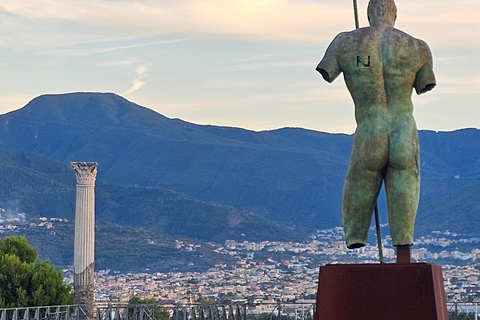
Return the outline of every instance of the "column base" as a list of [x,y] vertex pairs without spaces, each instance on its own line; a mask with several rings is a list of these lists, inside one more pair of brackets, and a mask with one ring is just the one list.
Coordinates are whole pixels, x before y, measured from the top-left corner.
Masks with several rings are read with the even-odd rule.
[[83,272],[78,274],[74,274],[74,304],[80,306],[85,313],[85,315],[81,315],[79,316],[83,319],[86,315],[86,319],[93,319],[95,314],[95,307],[94,284],[94,264],[92,263]]

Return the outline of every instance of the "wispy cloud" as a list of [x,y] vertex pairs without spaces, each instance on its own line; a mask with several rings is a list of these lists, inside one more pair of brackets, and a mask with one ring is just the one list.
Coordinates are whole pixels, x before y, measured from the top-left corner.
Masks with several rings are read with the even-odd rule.
[[223,71],[228,73],[249,70],[260,70],[264,69],[265,70],[269,69],[292,68],[307,67],[311,69],[313,64],[314,65],[316,61],[312,62],[313,61],[304,60],[306,61],[280,61],[260,62],[242,63],[234,64],[230,66],[225,67]]
[[480,83],[480,77],[476,75],[474,76],[463,76],[462,78],[458,77],[459,78],[451,77],[443,77],[439,79],[440,81],[439,85],[437,89],[438,93],[442,94],[455,95],[467,95],[471,94],[476,95],[479,93]]
[[116,67],[129,66],[135,64],[136,64],[140,61],[136,58],[127,58],[129,59],[117,60],[99,63],[99,65],[103,66],[112,67]]
[[[180,42],[187,40],[186,38],[176,38],[163,41],[156,41],[142,42],[133,44],[125,45],[116,45],[106,46],[106,44],[103,44],[103,47],[91,48],[55,49],[51,50],[47,50],[39,52],[39,54],[45,54],[65,56],[85,56],[99,54],[114,52],[115,51],[131,49],[142,47],[158,45],[165,45]],[[97,46],[102,44],[96,44]]]
[[148,71],[152,63],[148,62],[142,64],[137,67],[135,71],[136,77],[132,82],[132,86],[126,91],[121,95],[127,95],[132,93],[136,91],[145,85],[146,83],[143,79],[148,75]]
[[263,55],[258,55],[250,57],[244,59],[240,59],[241,62],[250,62],[265,61],[270,59],[274,56],[271,54],[261,54]]
[[[353,18],[351,2],[345,1],[302,1],[280,0],[198,0],[164,1],[140,0],[135,1],[55,0],[1,0],[0,10],[29,21],[41,21],[49,23],[68,22],[81,26],[100,27],[110,30],[125,31],[140,34],[174,34],[193,35],[208,34],[255,40],[307,42],[312,43],[330,41],[335,33],[353,28]],[[479,37],[471,37],[471,32],[477,27],[480,8],[478,0],[436,0],[435,4],[413,0],[404,0],[399,6],[398,26],[419,37],[440,44],[452,44],[476,45],[480,43]],[[366,26],[366,1],[360,5],[361,24]],[[422,19],[424,13],[428,14],[428,19]]]

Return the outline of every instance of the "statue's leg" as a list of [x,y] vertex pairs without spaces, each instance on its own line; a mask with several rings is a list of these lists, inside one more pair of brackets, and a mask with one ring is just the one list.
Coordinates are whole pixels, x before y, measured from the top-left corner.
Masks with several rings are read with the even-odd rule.
[[387,197],[387,204],[392,241],[394,246],[405,245],[411,245],[413,242],[413,236],[415,219],[418,207],[420,184],[419,149],[418,135],[415,123],[413,117],[409,116],[397,122],[390,135],[390,142],[389,165],[387,174],[385,178],[385,182]]
[[342,218],[347,246],[349,248],[356,248],[364,246],[366,244],[373,211],[381,186],[383,180],[384,172],[388,159],[388,135],[379,131],[375,132],[371,131],[372,128],[379,128],[374,126],[368,126],[364,131],[357,128],[352,153],[345,182],[343,195]]

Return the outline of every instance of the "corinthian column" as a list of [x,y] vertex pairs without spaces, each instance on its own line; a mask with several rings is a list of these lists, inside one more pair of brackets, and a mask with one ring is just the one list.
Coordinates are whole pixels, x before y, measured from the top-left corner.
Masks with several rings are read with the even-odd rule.
[[95,197],[94,190],[98,164],[95,162],[72,162],[71,164],[76,174],[77,183],[76,188],[75,225],[74,246],[74,303],[83,307],[87,317],[92,318],[94,309],[94,262],[95,226],[95,206],[94,208]]

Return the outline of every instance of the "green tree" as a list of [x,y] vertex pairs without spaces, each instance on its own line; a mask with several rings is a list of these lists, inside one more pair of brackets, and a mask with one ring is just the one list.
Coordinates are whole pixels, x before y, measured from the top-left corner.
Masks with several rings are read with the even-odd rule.
[[73,296],[71,287],[63,282],[63,273],[56,267],[52,266],[49,260],[41,261],[35,248],[30,245],[24,236],[19,237],[13,236],[9,236],[0,240],[0,307],[24,307],[71,304],[73,301]]
[[[158,301],[154,298],[146,299],[142,299],[136,296],[130,299],[128,303],[129,306],[134,306],[145,305],[151,306],[154,308],[153,311],[153,315],[156,320],[168,320],[170,319],[170,315],[169,311],[165,308],[161,306],[158,305]],[[130,307],[129,307],[129,311],[130,313],[134,311],[134,308]]]
[[210,305],[215,304],[215,299],[211,296],[204,296],[206,297],[201,297],[197,300],[197,304],[198,303],[202,305]]
[[460,280],[456,277],[452,277],[450,280],[451,285],[456,285],[459,281]]

